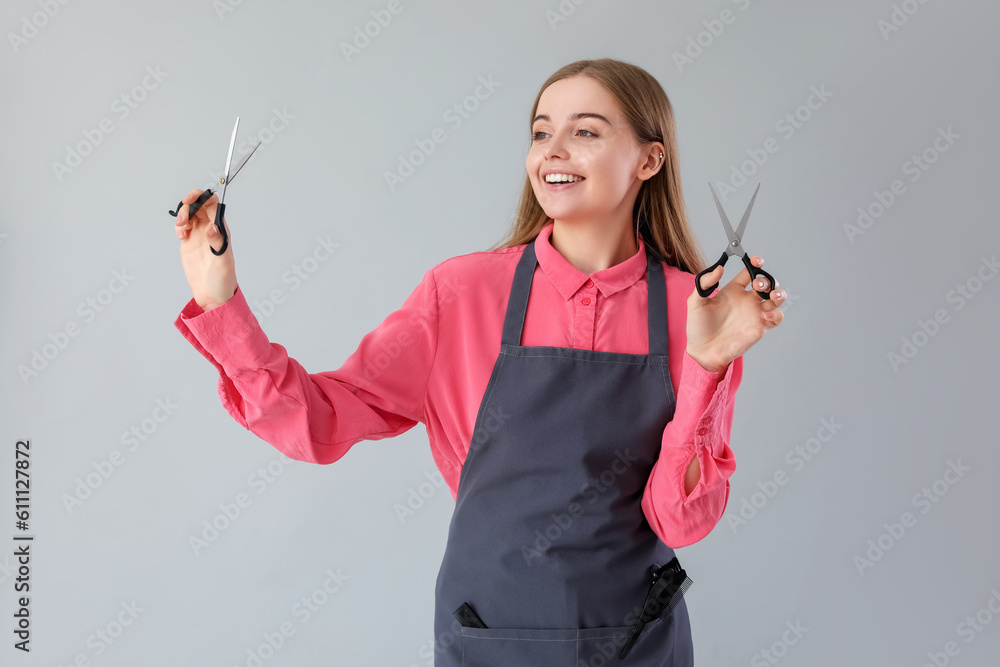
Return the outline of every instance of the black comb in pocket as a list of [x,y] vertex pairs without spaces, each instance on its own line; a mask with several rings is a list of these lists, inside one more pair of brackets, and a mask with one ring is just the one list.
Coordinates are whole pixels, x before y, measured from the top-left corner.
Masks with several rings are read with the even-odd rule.
[[488,628],[467,602],[465,602],[453,613],[459,621],[461,625],[465,627],[482,628]]

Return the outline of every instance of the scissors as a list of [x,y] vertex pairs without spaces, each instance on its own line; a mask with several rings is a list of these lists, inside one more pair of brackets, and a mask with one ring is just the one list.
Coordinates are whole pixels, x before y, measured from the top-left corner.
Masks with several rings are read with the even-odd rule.
[[[237,117],[228,152],[224,175],[220,179],[223,189],[216,212],[214,223],[220,234],[223,242],[221,248],[218,252],[210,244],[209,248],[216,257],[224,254],[228,246],[228,237],[225,229],[224,220],[225,206],[224,202],[227,185],[228,186],[260,145],[260,141],[241,161],[234,171],[231,171],[233,154],[236,143],[236,139],[239,123],[239,117]],[[189,205],[189,219],[193,219],[199,209],[213,194],[212,189],[207,189],[200,195],[196,201]],[[180,201],[176,211],[167,211],[170,215],[176,217],[179,213],[184,201]]]
[[[739,256],[748,270],[753,281],[759,276],[766,278],[769,282],[768,290],[776,289],[776,283],[769,273],[758,267],[754,266],[742,247],[741,240],[760,185],[758,185],[737,229],[734,231],[711,182],[709,184],[729,240],[729,244],[720,258],[716,263],[697,274],[695,283],[701,297],[707,297],[719,286],[718,282],[704,290],[701,286],[700,278],[705,275],[726,264],[729,256]],[[770,300],[769,291],[754,290],[764,300]]]

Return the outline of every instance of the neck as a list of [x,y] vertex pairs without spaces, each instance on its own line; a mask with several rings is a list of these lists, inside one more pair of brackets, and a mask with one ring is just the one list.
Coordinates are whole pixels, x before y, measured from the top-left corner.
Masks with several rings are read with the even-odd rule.
[[627,260],[639,251],[634,230],[628,220],[626,224],[612,225],[570,222],[554,220],[550,241],[551,245],[576,268],[587,275],[609,268]]

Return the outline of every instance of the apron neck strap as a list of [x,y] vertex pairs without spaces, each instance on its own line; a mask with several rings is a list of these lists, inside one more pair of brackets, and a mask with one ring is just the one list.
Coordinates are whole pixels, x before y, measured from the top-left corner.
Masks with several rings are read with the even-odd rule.
[[[526,245],[516,268],[504,321],[502,336],[502,344],[512,346],[520,346],[530,289],[537,264],[535,249],[535,239]],[[668,352],[668,341],[665,282],[662,265],[647,252],[648,316],[649,354],[666,356]]]

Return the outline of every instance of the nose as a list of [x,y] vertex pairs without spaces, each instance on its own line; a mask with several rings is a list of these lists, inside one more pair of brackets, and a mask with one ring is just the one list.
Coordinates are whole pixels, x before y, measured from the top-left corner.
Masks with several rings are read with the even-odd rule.
[[556,157],[565,158],[567,155],[565,144],[565,140],[562,133],[557,132],[551,136],[544,146],[543,154],[546,159]]

